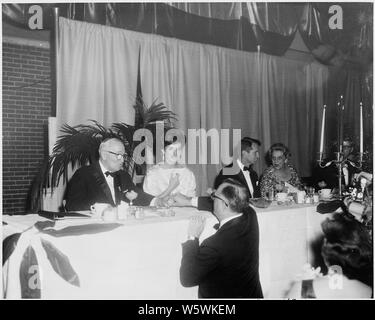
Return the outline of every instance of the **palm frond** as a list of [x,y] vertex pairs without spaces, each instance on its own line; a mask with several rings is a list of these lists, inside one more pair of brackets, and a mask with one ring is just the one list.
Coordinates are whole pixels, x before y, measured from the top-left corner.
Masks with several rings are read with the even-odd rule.
[[156,99],[149,108],[140,96],[136,101],[135,108],[140,120],[135,126],[124,123],[113,123],[109,129],[94,120],[90,120],[91,124],[85,125],[81,124],[73,127],[65,123],[61,129],[61,134],[54,145],[52,154],[44,162],[39,172],[32,185],[29,202],[31,208],[40,208],[40,198],[43,192],[49,187],[53,193],[53,189],[58,186],[61,179],[67,182],[69,167],[83,166],[92,163],[98,159],[98,151],[100,143],[105,139],[110,138],[117,138],[123,141],[125,147],[126,153],[124,164],[124,168],[127,169],[130,175],[134,173],[136,165],[133,156],[133,151],[135,147],[139,142],[133,142],[133,136],[135,131],[140,128],[148,128],[155,134],[155,123],[162,120],[166,129],[172,127],[171,120],[177,120],[176,114],[168,110],[166,106],[162,103],[156,103]]
[[171,119],[176,120],[177,120],[176,115],[175,113],[167,109],[167,107],[162,103],[160,103],[156,104],[156,99],[151,105],[144,113],[143,124],[145,128],[152,123],[156,122],[157,121],[165,121],[163,122],[170,121]]
[[116,131],[116,133],[121,139],[124,143],[126,151],[127,152],[131,151],[132,146],[133,142],[133,135],[135,131],[135,130],[134,126],[121,122],[122,123],[116,123],[112,124],[112,126]]
[[138,98],[136,103],[134,107],[138,113],[140,118],[140,123],[137,124],[137,128],[146,128],[152,123],[159,121],[168,122],[173,119],[173,120],[177,120],[176,114],[168,109],[163,103],[156,103],[156,100],[153,101],[150,107],[147,106],[142,99]]

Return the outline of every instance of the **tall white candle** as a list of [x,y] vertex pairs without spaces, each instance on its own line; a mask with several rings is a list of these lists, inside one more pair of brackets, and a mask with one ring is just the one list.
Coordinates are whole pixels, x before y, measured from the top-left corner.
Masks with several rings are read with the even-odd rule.
[[325,117],[326,109],[326,105],[324,105],[323,110],[322,122],[321,131],[320,147],[319,152],[321,153],[323,152],[324,144],[324,139],[325,123]]
[[360,102],[360,153],[363,153],[363,109],[362,102]]

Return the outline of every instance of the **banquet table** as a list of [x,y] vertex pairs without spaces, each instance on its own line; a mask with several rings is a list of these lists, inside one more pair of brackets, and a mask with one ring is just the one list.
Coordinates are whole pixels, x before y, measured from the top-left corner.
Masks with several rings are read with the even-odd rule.
[[[189,218],[197,214],[206,216],[206,226],[201,237],[200,242],[215,232],[213,225],[218,222],[212,213],[191,208],[174,208],[175,216],[167,217],[151,215],[139,220],[134,218],[109,222],[91,218],[68,218],[52,221],[34,214],[19,216],[3,216],[3,238],[20,233],[17,243],[3,266],[3,297],[8,299],[31,298],[54,299],[184,299],[197,299],[197,287],[185,288],[180,284],[179,273],[182,252],[181,245],[186,240]],[[267,209],[256,208],[260,233],[260,277],[265,298],[282,298],[290,284],[302,270],[303,265],[312,260],[310,242],[321,235],[320,223],[327,217],[316,212],[316,205],[302,205],[280,206],[274,203]]]

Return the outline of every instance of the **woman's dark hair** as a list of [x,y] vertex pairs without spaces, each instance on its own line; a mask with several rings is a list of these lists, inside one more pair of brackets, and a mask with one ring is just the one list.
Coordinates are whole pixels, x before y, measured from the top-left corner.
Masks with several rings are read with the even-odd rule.
[[287,146],[282,143],[274,143],[270,148],[267,153],[266,158],[268,165],[271,165],[272,163],[272,153],[275,151],[281,151],[286,158],[288,158],[292,155],[291,154]]
[[325,241],[322,247],[322,255],[324,259],[329,266],[337,265],[341,267],[344,275],[351,279],[355,279],[372,286],[373,273],[372,256],[372,242],[369,234],[364,225],[348,215],[340,213],[336,213],[333,217],[322,222],[322,229],[325,236]]

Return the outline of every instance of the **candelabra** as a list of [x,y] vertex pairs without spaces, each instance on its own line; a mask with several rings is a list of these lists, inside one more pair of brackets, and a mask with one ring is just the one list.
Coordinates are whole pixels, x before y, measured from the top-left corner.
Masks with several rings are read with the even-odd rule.
[[343,176],[342,172],[343,164],[347,162],[348,163],[355,168],[360,169],[362,168],[363,160],[363,152],[360,152],[358,162],[354,162],[347,159],[343,159],[343,155],[341,151],[341,145],[340,148],[340,152],[335,152],[336,159],[326,162],[323,159],[323,152],[319,152],[319,157],[318,161],[319,167],[324,168],[329,166],[333,164],[335,164],[337,169],[338,169],[338,177],[339,195],[340,199],[342,196],[342,176]]

